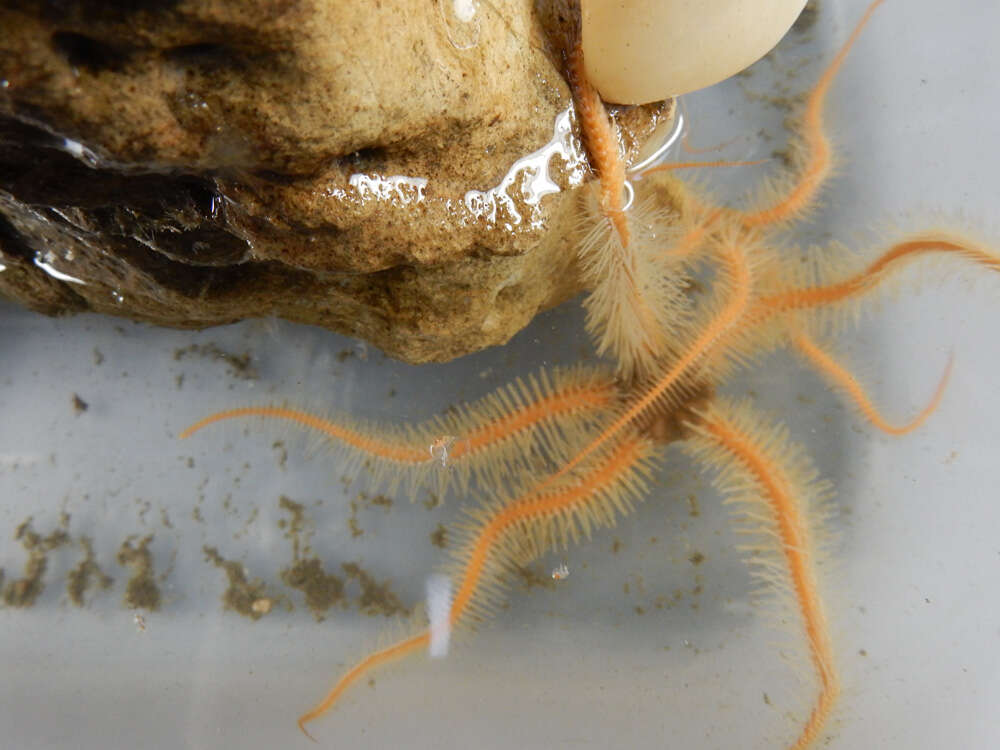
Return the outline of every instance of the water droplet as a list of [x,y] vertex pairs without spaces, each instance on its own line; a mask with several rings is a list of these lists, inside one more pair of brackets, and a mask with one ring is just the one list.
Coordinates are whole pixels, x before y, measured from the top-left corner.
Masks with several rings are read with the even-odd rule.
[[92,168],[97,168],[101,163],[99,158],[96,153],[79,142],[68,138],[64,138],[63,145],[64,150],[87,165]]
[[426,178],[397,175],[386,177],[376,174],[353,173],[349,178],[349,184],[357,193],[359,198],[363,201],[371,199],[388,202],[394,205],[408,205],[412,203],[422,203],[425,199],[424,191],[428,182]]
[[443,0],[438,3],[448,39],[455,48],[461,50],[469,49],[475,46],[478,42],[480,30],[480,22],[478,14],[478,0]]
[[66,282],[83,285],[87,284],[83,280],[65,273],[56,268],[53,264],[57,259],[55,253],[50,250],[45,252],[36,252],[35,256],[33,260],[35,266],[39,268],[55,279]]
[[[582,183],[587,170],[586,161],[573,135],[572,124],[572,109],[568,108],[559,114],[554,122],[553,137],[545,146],[515,161],[499,184],[486,191],[471,190],[465,194],[464,201],[467,211],[475,217],[496,225],[502,225],[511,232],[515,226],[526,223],[533,228],[539,228],[542,223],[541,212],[536,208],[544,196],[559,192],[560,188],[550,176],[550,163],[553,156],[560,156],[568,173],[568,185],[574,186]],[[532,213],[526,219],[517,208],[516,198],[526,205]]]
[[222,209],[222,197],[216,194],[213,194],[210,201],[209,208],[210,218],[214,219],[218,219]]

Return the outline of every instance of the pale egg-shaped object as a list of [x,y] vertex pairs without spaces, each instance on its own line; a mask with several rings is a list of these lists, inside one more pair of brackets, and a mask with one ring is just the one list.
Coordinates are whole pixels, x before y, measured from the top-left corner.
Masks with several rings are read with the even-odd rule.
[[806,0],[581,0],[583,57],[587,76],[605,101],[623,104],[638,104],[656,101],[706,87],[731,76],[747,67],[771,50],[792,25],[804,7]]

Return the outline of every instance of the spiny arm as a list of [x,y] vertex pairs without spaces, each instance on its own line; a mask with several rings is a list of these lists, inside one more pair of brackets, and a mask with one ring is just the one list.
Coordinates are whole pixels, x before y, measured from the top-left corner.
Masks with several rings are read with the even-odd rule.
[[[588,534],[591,527],[613,523],[616,513],[625,513],[642,494],[652,448],[647,441],[630,434],[608,454],[590,463],[580,477],[544,493],[529,491],[509,501],[488,504],[476,514],[467,529],[466,540],[457,545],[458,586],[449,611],[449,622],[453,628],[473,614],[485,615],[491,607],[499,585],[498,576],[514,564],[524,564],[522,557],[525,548],[541,554],[544,542],[576,538],[581,532]],[[429,631],[425,631],[371,654],[347,671],[319,703],[299,718],[298,725],[307,734],[304,726],[330,710],[349,687],[373,669],[426,648],[430,642]]]
[[793,340],[793,344],[808,360],[814,366],[837,387],[853,400],[860,411],[874,426],[885,433],[897,436],[906,434],[918,428],[938,407],[943,396],[953,365],[953,358],[949,357],[948,363],[931,399],[925,407],[909,422],[899,425],[892,424],[884,418],[874,405],[857,379],[842,365],[827,352],[818,346],[811,338],[804,334],[799,334]]
[[399,659],[429,644],[429,633],[425,631],[369,655],[347,672],[321,702],[298,718],[297,723],[301,731],[315,743],[315,738],[306,730],[305,725],[319,717],[329,710],[349,687],[360,678],[375,668]]
[[824,612],[817,574],[817,527],[823,523],[831,491],[828,484],[817,480],[817,474],[802,451],[789,442],[783,427],[766,425],[746,404],[737,405],[721,400],[700,415],[701,422],[692,426],[696,434],[684,447],[698,460],[718,471],[715,485],[730,495],[725,502],[742,510],[745,525],[741,530],[754,536],[755,572],[770,587],[780,595],[801,624],[810,660],[819,683],[819,690],[807,719],[792,745],[792,750],[805,750],[817,740],[835,704],[840,688],[831,639]]
[[640,205],[626,205],[626,171],[619,149],[619,140],[598,93],[585,76],[581,49],[577,44],[567,63],[568,77],[579,117],[584,144],[600,184],[599,199],[594,203],[586,192],[583,213],[589,229],[583,236],[578,249],[582,280],[590,292],[587,299],[588,329],[598,336],[598,352],[613,354],[624,379],[629,380],[636,375],[645,376],[667,349],[668,342],[662,318],[664,308],[670,304],[670,287],[664,283],[662,270],[656,262],[656,252],[652,244],[658,242],[658,230],[650,228],[650,213]]
[[568,60],[567,70],[570,86],[580,119],[584,142],[601,186],[600,203],[602,211],[617,232],[622,246],[628,248],[631,238],[624,205],[625,187],[625,166],[618,150],[618,140],[599,94],[586,77],[581,46],[578,42]]
[[178,435],[178,439],[186,439],[210,425],[232,419],[256,417],[289,421],[303,427],[314,430],[377,458],[389,461],[414,464],[427,462],[428,458],[426,447],[407,445],[399,441],[379,437],[374,432],[350,427],[305,411],[277,405],[265,405],[235,408],[214,413],[189,426]]
[[950,234],[930,232],[916,235],[896,244],[859,272],[829,283],[812,283],[788,288],[760,297],[751,316],[755,324],[761,324],[776,313],[815,310],[853,302],[879,287],[891,274],[914,260],[934,254],[950,255],[993,271],[1000,271],[1000,258],[971,240]]
[[847,55],[876,9],[885,0],[873,0],[849,37],[828,66],[807,98],[798,134],[804,154],[802,164],[791,183],[773,203],[765,208],[743,214],[742,221],[745,227],[754,228],[782,224],[807,211],[814,203],[821,188],[831,171],[833,160],[832,148],[823,124],[825,100],[831,86]]
[[[432,448],[438,445],[447,447],[447,461],[463,483],[474,475],[492,482],[508,473],[536,449],[540,449],[555,460],[562,460],[574,450],[586,425],[600,421],[617,403],[617,390],[610,373],[596,368],[576,367],[517,381],[452,414],[432,420],[415,428],[395,429],[326,418],[298,409],[273,405],[236,408],[210,415],[180,432],[180,438],[186,438],[213,424],[231,419],[257,417],[287,421],[326,436],[352,459],[371,461],[376,471],[376,479],[388,479],[390,485],[398,484],[402,477],[409,477],[411,484],[422,478],[442,454],[436,456]],[[451,472],[437,472],[442,480],[450,476]]]

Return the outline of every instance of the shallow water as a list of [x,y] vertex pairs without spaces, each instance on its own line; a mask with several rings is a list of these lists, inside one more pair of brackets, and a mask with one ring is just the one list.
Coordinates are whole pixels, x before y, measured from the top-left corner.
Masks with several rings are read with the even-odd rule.
[[[293,723],[387,627],[406,632],[408,618],[362,612],[360,585],[341,566],[353,562],[384,589],[372,605],[380,611],[421,601],[426,578],[445,555],[433,537],[471,498],[376,500],[362,471],[347,477],[322,446],[295,431],[257,421],[221,424],[180,443],[179,431],[208,412],[244,403],[289,402],[362,418],[417,422],[463,401],[472,401],[519,375],[592,357],[577,302],[542,315],[509,345],[442,366],[415,368],[393,362],[359,342],[307,327],[258,321],[196,333],[169,331],[91,316],[51,321],[4,305],[0,310],[0,494],[0,563],[8,584],[22,577],[28,554],[14,532],[27,519],[42,538],[63,527],[70,540],[35,549],[48,563],[32,606],[0,608],[0,654],[4,667],[0,725],[10,747],[308,747]],[[937,270],[909,275],[900,292],[841,342],[889,413],[908,414],[924,402],[952,350],[956,368],[941,409],[919,433],[898,440],[877,436],[791,358],[777,355],[729,386],[788,423],[838,489],[837,571],[830,576],[829,607],[847,690],[828,747],[989,747],[1000,739],[992,713],[1000,694],[1000,504],[996,503],[1000,408],[997,282],[964,272],[942,281]],[[310,726],[322,744],[370,747],[781,747],[794,733],[803,690],[758,605],[719,500],[695,468],[668,451],[653,492],[636,512],[585,544],[545,558],[510,589],[509,606],[479,633],[455,644],[445,660],[413,659],[375,675],[375,686],[358,685],[331,714]],[[996,98],[1000,64],[986,29],[1000,25],[1000,11],[969,0],[947,15],[932,2],[889,3],[879,11],[832,92],[829,113],[844,164],[822,211],[793,238],[797,242],[871,243],[870,227],[925,228],[941,215],[997,241],[995,214],[1000,152],[988,145],[1000,126]],[[685,100],[692,147],[732,141],[718,158],[759,160],[782,148],[784,108],[755,94],[809,86],[813,54],[844,38],[864,3],[825,6],[808,42],[793,40],[751,74]],[[321,621],[280,574],[293,564],[297,539],[300,559],[316,559],[348,587]],[[227,574],[205,558],[206,545],[262,581],[249,602],[268,600],[272,610],[257,621],[223,608]],[[136,547],[149,535],[151,581],[161,595],[157,612],[126,604],[128,581],[143,571],[115,559],[125,541]],[[88,590],[79,608],[66,590],[70,572],[85,558],[80,538],[91,538],[95,562],[115,583]],[[728,195],[738,196],[761,178],[760,168],[707,174]],[[291,528],[294,515],[282,496],[302,506],[302,528]],[[570,575],[554,583],[548,573],[564,563]]]

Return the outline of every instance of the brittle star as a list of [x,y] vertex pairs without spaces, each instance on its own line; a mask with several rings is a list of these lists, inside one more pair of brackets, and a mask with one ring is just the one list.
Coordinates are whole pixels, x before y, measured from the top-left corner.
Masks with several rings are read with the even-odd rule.
[[[807,262],[776,250],[771,237],[811,210],[831,172],[834,154],[824,127],[825,99],[850,50],[882,0],[874,1],[809,93],[798,123],[796,160],[785,181],[763,192],[754,209],[737,209],[714,204],[669,174],[683,164],[648,168],[633,177],[635,198],[628,207],[622,199],[627,175],[604,104],[582,75],[578,51],[571,55],[569,73],[586,145],[599,181],[596,199],[590,196],[583,211],[588,230],[580,248],[582,272],[590,287],[588,327],[597,338],[600,352],[615,356],[618,376],[594,367],[542,377],[541,385],[514,385],[455,418],[446,418],[418,428],[389,432],[372,425],[358,426],[285,407],[250,407],[213,414],[182,433],[183,438],[218,420],[251,416],[285,419],[325,433],[355,457],[366,457],[382,468],[379,481],[420,483],[442,457],[441,440],[451,445],[445,459],[461,486],[513,487],[479,503],[461,529],[448,574],[455,585],[447,622],[454,629],[488,617],[501,598],[506,574],[549,551],[587,538],[595,528],[612,525],[644,498],[665,422],[681,426],[670,435],[693,460],[705,466],[736,513],[739,530],[751,537],[749,564],[799,627],[818,686],[810,711],[789,747],[799,750],[812,746],[821,735],[839,694],[840,682],[822,600],[819,570],[832,490],[782,424],[769,423],[748,403],[714,396],[716,387],[769,351],[790,347],[849,399],[875,428],[896,436],[917,429],[939,405],[953,364],[950,359],[928,403],[911,420],[898,425],[882,415],[856,376],[832,354],[825,340],[842,325],[845,310],[855,311],[903,267],[929,255],[951,256],[988,270],[1000,271],[1000,257],[958,234],[930,231],[902,238],[866,264],[851,258],[814,258]],[[428,647],[431,633],[426,629],[368,655],[344,674],[321,701],[297,720],[301,729],[331,709],[351,685],[376,668]],[[698,268],[708,268],[714,277],[708,301],[697,302],[687,291]],[[540,451],[559,467],[546,475],[525,457]]]

